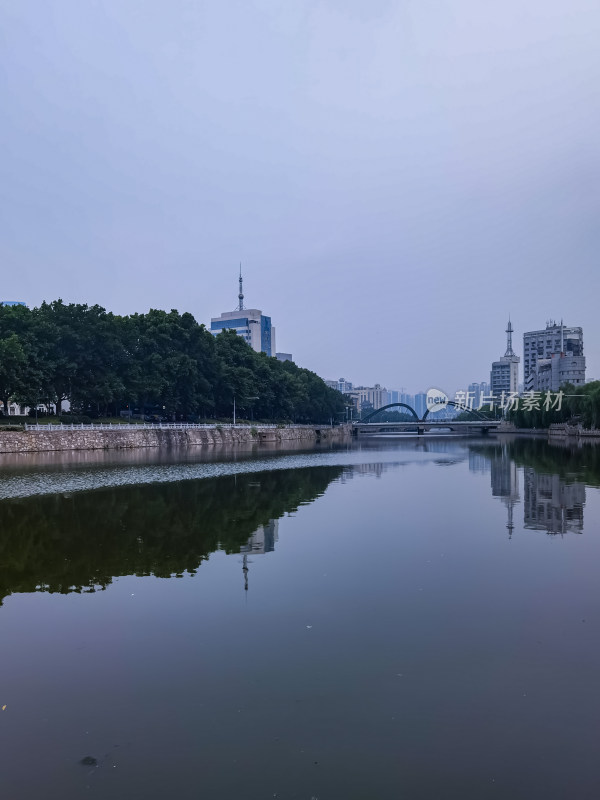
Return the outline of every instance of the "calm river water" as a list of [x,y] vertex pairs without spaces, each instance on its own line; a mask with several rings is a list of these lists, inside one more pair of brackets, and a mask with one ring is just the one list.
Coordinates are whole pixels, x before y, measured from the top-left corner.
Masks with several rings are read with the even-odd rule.
[[146,800],[287,800],[596,799],[600,791],[600,448],[569,449],[533,439],[509,442],[427,438],[369,440],[338,448],[290,451],[241,449],[209,453],[95,453],[77,456],[0,457],[0,749],[2,798]]

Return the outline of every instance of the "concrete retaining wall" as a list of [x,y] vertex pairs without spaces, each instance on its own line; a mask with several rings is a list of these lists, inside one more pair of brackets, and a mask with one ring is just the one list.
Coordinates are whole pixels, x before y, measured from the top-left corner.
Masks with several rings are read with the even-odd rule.
[[184,429],[100,430],[27,431],[23,432],[0,431],[0,453],[23,453],[74,450],[100,450],[146,448],[163,448],[207,446],[253,442],[266,442],[279,443],[304,441],[308,444],[323,440],[338,441],[350,435],[349,426],[342,425],[332,428],[328,426],[291,426],[283,428],[213,428]]
[[600,429],[585,429],[579,425],[575,426],[566,424],[554,424],[550,425],[548,432],[550,438],[589,439],[600,439]]

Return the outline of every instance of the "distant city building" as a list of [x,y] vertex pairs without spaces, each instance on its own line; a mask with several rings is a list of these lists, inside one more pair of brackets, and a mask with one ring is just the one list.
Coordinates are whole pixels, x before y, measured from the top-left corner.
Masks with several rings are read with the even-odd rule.
[[[403,403],[412,407],[414,404],[414,396],[406,393],[403,388],[398,390],[388,390],[387,395],[387,403]],[[405,413],[407,409],[398,408],[397,410],[401,413]]]
[[399,402],[401,402],[414,408],[414,395],[409,394],[402,392],[401,391]]
[[217,335],[224,330],[234,330],[240,336],[257,352],[263,352],[270,356],[275,356],[276,352],[275,343],[275,328],[271,322],[271,317],[265,316],[260,309],[244,309],[243,281],[240,267],[239,284],[238,307],[235,311],[222,313],[219,317],[211,318],[211,325],[210,330],[213,335]]
[[342,393],[343,394],[347,394],[353,390],[353,384],[343,378],[340,378],[336,380],[325,380],[326,385]]
[[490,384],[484,381],[482,382],[474,382],[469,385],[467,390],[469,399],[473,409],[476,409],[485,404],[486,406],[489,402],[490,390]]
[[414,395],[413,405],[412,406],[420,419],[423,417],[427,408],[427,397],[426,393],[421,392]]
[[27,305],[24,301],[6,300],[1,300],[0,304],[6,306],[23,306],[27,307]]
[[503,394],[517,393],[518,389],[518,367],[520,359],[514,352],[512,346],[512,338],[513,328],[510,319],[506,330],[507,338],[507,346],[505,355],[498,360],[492,363],[492,368],[490,378],[490,390],[494,397],[499,397]]
[[293,358],[291,353],[287,353],[277,352],[276,355],[277,360],[282,361],[293,361]]
[[[427,409],[427,393],[421,392],[415,395],[406,393],[404,389],[387,389],[379,384],[372,386],[356,386],[342,377],[337,380],[325,380],[326,385],[339,391],[347,397],[352,403],[354,414],[363,416],[370,412],[395,403],[402,403],[414,409],[421,419]],[[453,408],[449,407],[442,411],[436,412],[436,419],[450,419],[457,415],[457,411]],[[404,414],[410,414],[409,410],[399,407],[389,410]],[[476,384],[483,391],[489,393],[489,385],[486,383]]]
[[353,404],[354,409],[357,414],[364,414],[374,410],[378,410],[387,404],[388,391],[378,383],[373,387],[366,387],[362,386],[354,387],[352,383],[348,382],[343,379],[339,379],[337,383],[333,381],[326,381],[327,384],[343,392]]
[[376,383],[374,387],[357,387],[356,391],[359,391],[361,407],[364,407],[366,403],[371,406],[373,410],[376,410],[383,407],[386,403],[387,390]]
[[581,327],[568,327],[550,320],[544,330],[526,332],[523,337],[524,353],[524,387],[526,391],[558,391],[562,384],[569,383],[577,386],[585,384],[585,358],[583,354],[583,333]]

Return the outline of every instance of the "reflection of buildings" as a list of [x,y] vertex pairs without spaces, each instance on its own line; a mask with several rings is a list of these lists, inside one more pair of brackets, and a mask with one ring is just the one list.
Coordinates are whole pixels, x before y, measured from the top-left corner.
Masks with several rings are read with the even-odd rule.
[[382,462],[378,462],[374,463],[366,463],[353,465],[344,469],[340,478],[341,483],[344,483],[357,477],[372,476],[379,478],[393,465]]
[[563,534],[568,532],[583,533],[583,511],[586,499],[585,484],[580,482],[567,483],[558,475],[538,474],[531,466],[524,469],[524,522],[525,528],[536,530],[545,530],[551,534]]
[[266,524],[259,527],[248,540],[248,542],[240,548],[240,553],[253,554],[263,554],[269,552],[273,552],[275,548],[275,544],[278,540],[278,520],[273,519]]
[[500,498],[507,509],[507,527],[510,539],[514,526],[513,519],[514,507],[519,501],[519,487],[518,472],[516,464],[509,456],[506,446],[503,446],[500,452],[492,457],[491,462],[491,480],[492,496]]
[[275,544],[278,540],[278,520],[274,519],[261,526],[251,535],[246,544],[240,547],[240,551],[243,555],[243,565],[242,570],[244,577],[244,587],[247,592],[248,589],[248,581],[249,565],[248,555],[264,554],[269,552],[273,552],[275,548]]
[[469,471],[475,473],[484,474],[490,471],[490,458],[470,448],[468,457],[469,467]]
[[[577,481],[567,481],[558,474],[545,474],[537,472],[533,467],[525,466],[523,472],[524,496],[524,529],[545,531],[550,534],[583,533],[583,512],[586,500],[585,482]],[[507,527],[510,539],[514,528],[513,519],[515,505],[520,502],[519,475],[520,469],[509,454],[509,448],[506,444],[496,449],[489,448],[482,453],[472,448],[469,453],[469,471],[482,474],[490,470],[492,496],[500,498],[507,509]]]

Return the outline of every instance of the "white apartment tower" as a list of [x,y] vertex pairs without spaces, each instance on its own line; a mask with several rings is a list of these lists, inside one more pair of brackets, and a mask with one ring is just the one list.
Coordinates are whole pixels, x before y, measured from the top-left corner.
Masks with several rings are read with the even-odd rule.
[[490,376],[490,388],[491,394],[495,397],[500,397],[504,391],[505,395],[518,392],[518,367],[520,359],[514,352],[512,346],[512,338],[513,328],[510,319],[506,330],[507,338],[507,346],[505,355],[498,360],[492,363],[492,368]]
[[583,354],[583,333],[581,327],[564,327],[562,320],[558,326],[554,321],[549,321],[544,330],[526,332],[523,337],[524,351],[524,388],[528,391],[558,391],[561,385],[568,383],[578,386],[585,384],[585,358]]

